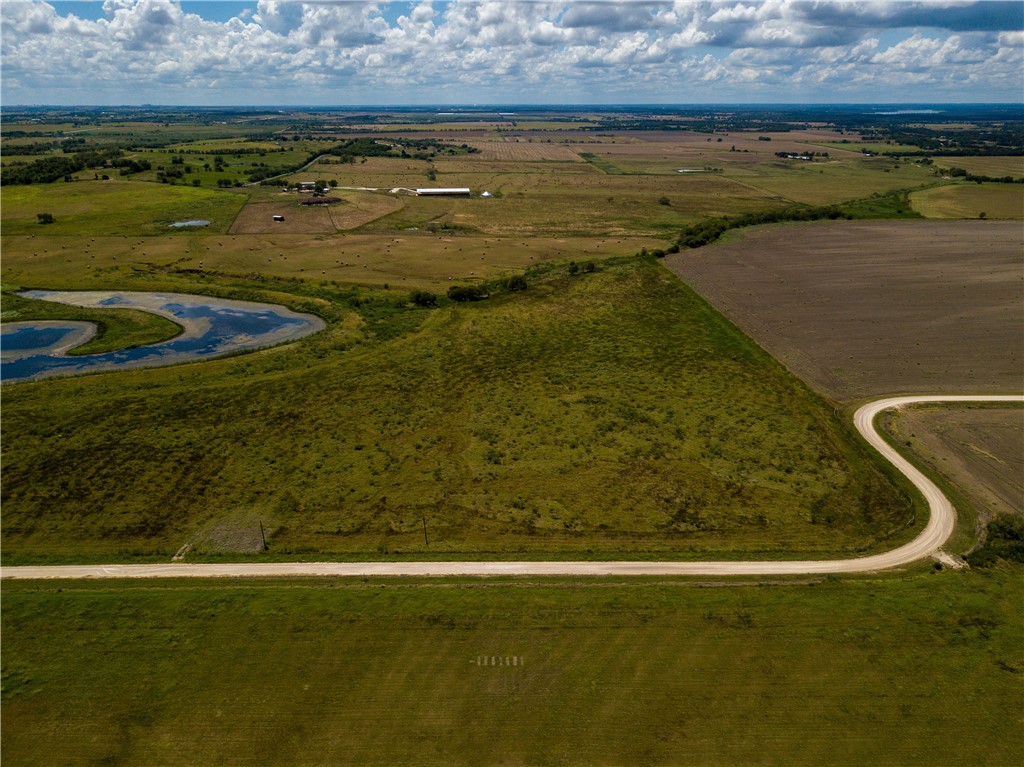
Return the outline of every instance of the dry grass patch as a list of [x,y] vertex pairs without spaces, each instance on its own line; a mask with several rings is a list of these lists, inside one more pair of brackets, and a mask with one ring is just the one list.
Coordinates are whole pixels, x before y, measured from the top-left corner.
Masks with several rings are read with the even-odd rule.
[[257,272],[279,277],[446,289],[451,280],[488,278],[520,270],[546,260],[585,261],[623,255],[664,246],[663,240],[647,237],[555,237],[505,238],[488,236],[435,234],[422,230],[381,234],[287,234],[150,237],[146,238],[4,237],[3,281],[19,285],[74,289],[107,289],[111,281],[132,274],[137,282],[176,269],[243,275]]
[[[259,234],[282,233],[295,234],[318,233],[333,233],[337,229],[328,206],[304,206],[299,203],[306,196],[290,195],[281,195],[280,201],[251,203],[245,206],[236,218],[229,231],[232,234]],[[284,221],[274,221],[274,215],[284,216]]]
[[1024,408],[972,408],[943,406],[939,407],[916,407],[902,411],[892,420],[897,437],[911,446],[914,452],[961,488],[984,520],[1000,513],[1023,513],[1024,506]]
[[972,174],[999,178],[1008,175],[1019,177],[1024,176],[1024,156],[985,156],[981,157],[934,157],[935,165],[946,169],[956,167],[962,168]]
[[517,138],[511,138],[505,141],[474,141],[469,144],[481,151],[479,157],[483,160],[492,160],[504,162],[538,162],[545,161],[568,162],[583,162],[572,148],[558,144],[552,144],[528,141]]
[[1024,185],[985,183],[983,184],[960,184],[933,188],[920,191],[911,195],[912,206],[926,218],[961,218],[1018,219],[1024,218]]
[[357,228],[377,219],[395,212],[404,207],[404,198],[381,194],[350,192],[344,192],[345,205],[330,206],[329,211],[335,226],[338,230],[348,230]]

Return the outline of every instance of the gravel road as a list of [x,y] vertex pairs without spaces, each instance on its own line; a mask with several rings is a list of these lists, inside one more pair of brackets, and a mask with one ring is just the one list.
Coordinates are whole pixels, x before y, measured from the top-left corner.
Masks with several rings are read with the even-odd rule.
[[905,396],[882,399],[863,405],[854,415],[855,426],[864,438],[918,487],[928,502],[930,517],[925,529],[912,541],[891,551],[866,557],[841,560],[659,562],[404,562],[332,563],[328,562],[205,564],[174,563],[160,564],[36,566],[7,567],[0,569],[0,578],[34,579],[216,577],[317,576],[566,576],[776,575],[850,573],[882,570],[902,566],[937,554],[954,529],[956,511],[939,488],[888,445],[874,427],[874,418],[882,411],[920,403],[961,402],[1024,402],[1022,395],[976,395],[938,396]]

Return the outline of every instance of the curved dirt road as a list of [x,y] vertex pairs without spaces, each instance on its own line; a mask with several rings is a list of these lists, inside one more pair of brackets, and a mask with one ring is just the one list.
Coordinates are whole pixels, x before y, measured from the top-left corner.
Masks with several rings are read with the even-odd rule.
[[43,578],[139,578],[186,577],[324,576],[496,576],[500,575],[557,576],[692,575],[775,575],[849,573],[881,570],[907,564],[935,554],[954,530],[955,514],[952,504],[932,482],[888,445],[874,427],[875,416],[885,410],[922,403],[969,402],[1024,402],[1022,395],[963,395],[959,396],[911,396],[888,398],[866,404],[856,411],[854,421],[859,433],[922,492],[929,506],[930,516],[925,529],[912,541],[892,551],[866,557],[842,560],[664,562],[383,562],[357,563],[278,563],[113,565],[30,566],[1,568],[0,578],[38,579]]

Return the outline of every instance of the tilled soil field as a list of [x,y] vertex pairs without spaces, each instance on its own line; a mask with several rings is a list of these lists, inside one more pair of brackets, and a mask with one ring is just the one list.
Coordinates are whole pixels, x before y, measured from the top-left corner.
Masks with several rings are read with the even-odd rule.
[[896,432],[901,440],[909,441],[915,452],[959,485],[985,518],[997,512],[1024,514],[1024,408],[990,408],[930,407],[926,408],[912,408],[900,414],[895,420]]
[[841,402],[887,394],[914,393],[1019,392],[1024,384],[1024,229],[1019,222],[956,221],[952,222],[862,221],[769,226],[744,231],[728,242],[669,256],[664,263],[794,372],[824,394]]

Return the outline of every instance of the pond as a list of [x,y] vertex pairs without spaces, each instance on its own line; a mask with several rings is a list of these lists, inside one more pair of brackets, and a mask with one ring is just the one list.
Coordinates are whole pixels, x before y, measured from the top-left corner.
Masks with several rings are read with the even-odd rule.
[[88,308],[117,308],[141,310],[167,317],[184,328],[181,334],[166,342],[113,352],[69,357],[66,352],[90,339],[96,332],[95,325],[87,322],[56,321],[8,322],[0,326],[0,379],[7,381],[33,380],[47,377],[131,368],[152,367],[207,359],[234,352],[249,350],[298,339],[323,329],[325,322],[314,315],[297,313],[278,305],[172,293],[115,292],[107,291],[24,291],[21,296]]
[[169,226],[173,228],[194,227],[201,227],[208,226],[211,222],[208,220],[191,220],[187,221],[182,221],[169,224]]

